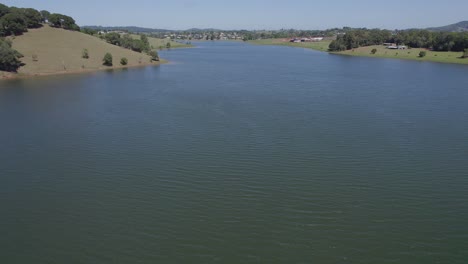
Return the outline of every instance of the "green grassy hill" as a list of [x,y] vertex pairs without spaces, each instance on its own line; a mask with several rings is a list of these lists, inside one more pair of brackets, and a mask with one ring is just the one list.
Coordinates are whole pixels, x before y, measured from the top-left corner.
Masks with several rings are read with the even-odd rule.
[[[31,29],[23,35],[12,38],[13,48],[17,50],[25,56],[21,59],[26,65],[20,68],[18,72],[19,75],[43,75],[60,73],[90,71],[113,68],[121,68],[120,61],[125,56],[128,60],[128,67],[150,64],[150,57],[145,54],[136,52],[116,46],[110,44],[100,39],[80,32],[61,29],[45,26],[38,29]],[[107,51],[113,55],[113,67],[102,66],[102,60]],[[82,59],[82,53],[83,49],[88,49],[89,55],[89,59]],[[7,76],[3,72],[0,76]]]

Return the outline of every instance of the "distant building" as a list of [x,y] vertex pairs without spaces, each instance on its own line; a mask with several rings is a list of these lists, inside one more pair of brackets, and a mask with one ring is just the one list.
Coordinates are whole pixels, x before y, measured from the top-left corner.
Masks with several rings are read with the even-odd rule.
[[321,37],[313,37],[309,38],[294,38],[289,41],[295,43],[306,42],[318,42],[323,40],[325,38]]
[[407,46],[403,45],[397,45],[399,46],[395,45],[390,45],[392,46],[387,46],[387,49],[402,50],[408,49],[407,48]]

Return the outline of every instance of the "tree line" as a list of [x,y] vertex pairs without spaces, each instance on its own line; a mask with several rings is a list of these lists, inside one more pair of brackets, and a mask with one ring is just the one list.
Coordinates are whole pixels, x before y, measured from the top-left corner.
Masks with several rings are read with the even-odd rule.
[[415,30],[394,31],[375,29],[354,29],[337,36],[336,40],[332,41],[329,47],[329,51],[341,51],[348,50],[364,46],[377,45],[381,45],[384,43],[394,43],[398,45],[406,45],[412,48],[424,48],[436,51],[448,51],[461,52],[468,48],[468,32],[436,32],[425,30]]
[[[124,34],[122,35],[116,32],[112,32],[106,34],[103,38],[109,43],[118,46],[137,52],[141,53],[145,53],[152,57],[150,58],[155,61],[159,61],[159,57],[158,53],[150,44],[148,38],[145,34],[140,35],[140,39],[136,39],[132,38],[129,34]],[[171,46],[168,42],[168,48]]]
[[132,38],[129,34],[125,34],[121,35],[121,34],[114,32],[110,32],[112,33],[107,33],[104,37],[105,40],[109,43],[115,45],[138,52],[144,52],[148,53],[151,49],[148,38],[144,34],[140,36],[140,39],[136,39]]
[[25,8],[9,7],[0,3],[0,37],[3,37],[13,35],[20,35],[31,28],[40,28],[43,24],[48,22],[52,27],[63,28],[69,30],[80,30],[79,26],[77,26],[73,18],[62,14],[52,14],[45,10],[39,11],[32,8]]

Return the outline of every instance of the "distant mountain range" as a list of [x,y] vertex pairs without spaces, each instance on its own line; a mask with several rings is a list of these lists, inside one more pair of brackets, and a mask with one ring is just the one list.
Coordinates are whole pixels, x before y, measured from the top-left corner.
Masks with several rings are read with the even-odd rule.
[[142,33],[161,32],[172,32],[172,30],[162,29],[157,29],[140,27],[132,26],[82,26],[82,28],[87,28],[96,30],[115,31],[122,31],[135,32]]
[[[208,28],[203,29],[201,28],[192,28],[185,30],[173,30],[163,29],[149,28],[133,26],[114,26],[110,27],[104,26],[82,26],[82,28],[87,28],[96,30],[119,31],[125,31],[139,33],[155,33],[178,32],[196,32],[194,33],[203,32],[215,32],[224,31],[220,29]],[[436,27],[426,28],[427,30],[439,32],[468,32],[468,21],[462,21],[462,22],[440,27]],[[241,29],[237,31],[242,31]]]
[[152,33],[156,32],[160,33],[169,32],[185,32],[183,31],[190,32],[207,32],[211,31],[216,32],[223,31],[219,29],[207,28],[208,29],[193,28],[185,30],[173,30],[163,29],[149,28],[133,26],[111,26],[113,27],[105,26],[82,26],[82,28],[87,28],[96,30],[117,31],[125,31],[139,33]]
[[438,27],[427,28],[427,30],[433,31],[446,32],[468,32],[468,21],[464,21],[446,26]]

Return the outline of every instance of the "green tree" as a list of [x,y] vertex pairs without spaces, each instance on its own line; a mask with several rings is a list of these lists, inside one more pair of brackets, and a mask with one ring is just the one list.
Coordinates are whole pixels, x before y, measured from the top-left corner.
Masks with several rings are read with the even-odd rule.
[[2,19],[0,17],[0,37],[3,37],[7,35],[7,32],[5,30],[5,28],[4,28]]
[[98,33],[98,31],[93,29],[87,28],[81,28],[80,32],[81,30],[81,32],[92,36]]
[[60,14],[53,13],[55,14],[49,14],[48,20],[49,24],[53,27],[61,28],[62,26],[62,18]]
[[142,34],[140,37],[140,38],[142,45],[142,51],[149,52],[150,50],[150,44],[148,38],[145,34]]
[[87,50],[86,48],[82,50],[82,58],[87,59],[89,59],[89,55],[88,48]]
[[48,21],[50,14],[50,12],[46,10],[42,10],[41,12],[40,10],[41,17],[42,15],[42,22],[44,22]]
[[151,50],[148,54],[151,56],[151,60],[154,61],[159,61],[160,59],[157,51],[156,50]]
[[15,12],[17,12],[21,15],[23,15],[27,26],[27,28],[38,28],[42,26],[42,20],[43,20],[41,15],[40,12],[32,8],[21,8],[19,9],[15,9]]
[[377,52],[377,49],[373,48],[375,49],[372,49],[371,53],[374,54],[378,53]]
[[106,41],[111,44],[119,46],[121,45],[121,38],[120,34],[119,34],[115,32],[110,32],[112,33],[107,33],[105,36]]
[[167,42],[166,47],[168,49],[172,48],[171,47],[171,43],[169,42]]
[[22,33],[27,31],[27,24],[25,20],[24,16],[16,12],[12,13],[9,13],[3,16],[0,20],[0,24],[2,25],[4,34],[7,35],[21,35]]
[[24,65],[19,59],[23,57],[23,55],[17,51],[12,48],[11,41],[7,40],[1,40],[0,38],[0,70],[5,71],[11,72],[15,72],[19,69],[18,68]]
[[425,51],[420,51],[419,56],[421,58],[425,57],[427,54],[427,52]]
[[329,51],[334,52],[342,51],[346,50],[346,45],[337,39],[332,41],[329,46]]
[[10,12],[10,8],[9,10],[8,6],[5,5],[0,3],[0,17],[1,17],[5,15]]
[[106,53],[103,59],[103,65],[108,66],[113,66],[113,58],[111,54],[110,53]]
[[124,57],[120,60],[120,64],[124,66],[128,64],[128,59]]
[[131,44],[131,48],[133,51],[140,52],[140,53],[145,50],[145,46],[141,40],[135,39],[133,40],[132,40]]
[[59,14],[54,14],[50,14],[50,15],[48,19],[50,25],[54,27],[63,28],[69,30],[74,30],[79,31],[80,29],[78,25],[76,25],[75,20],[71,17],[65,15]]

